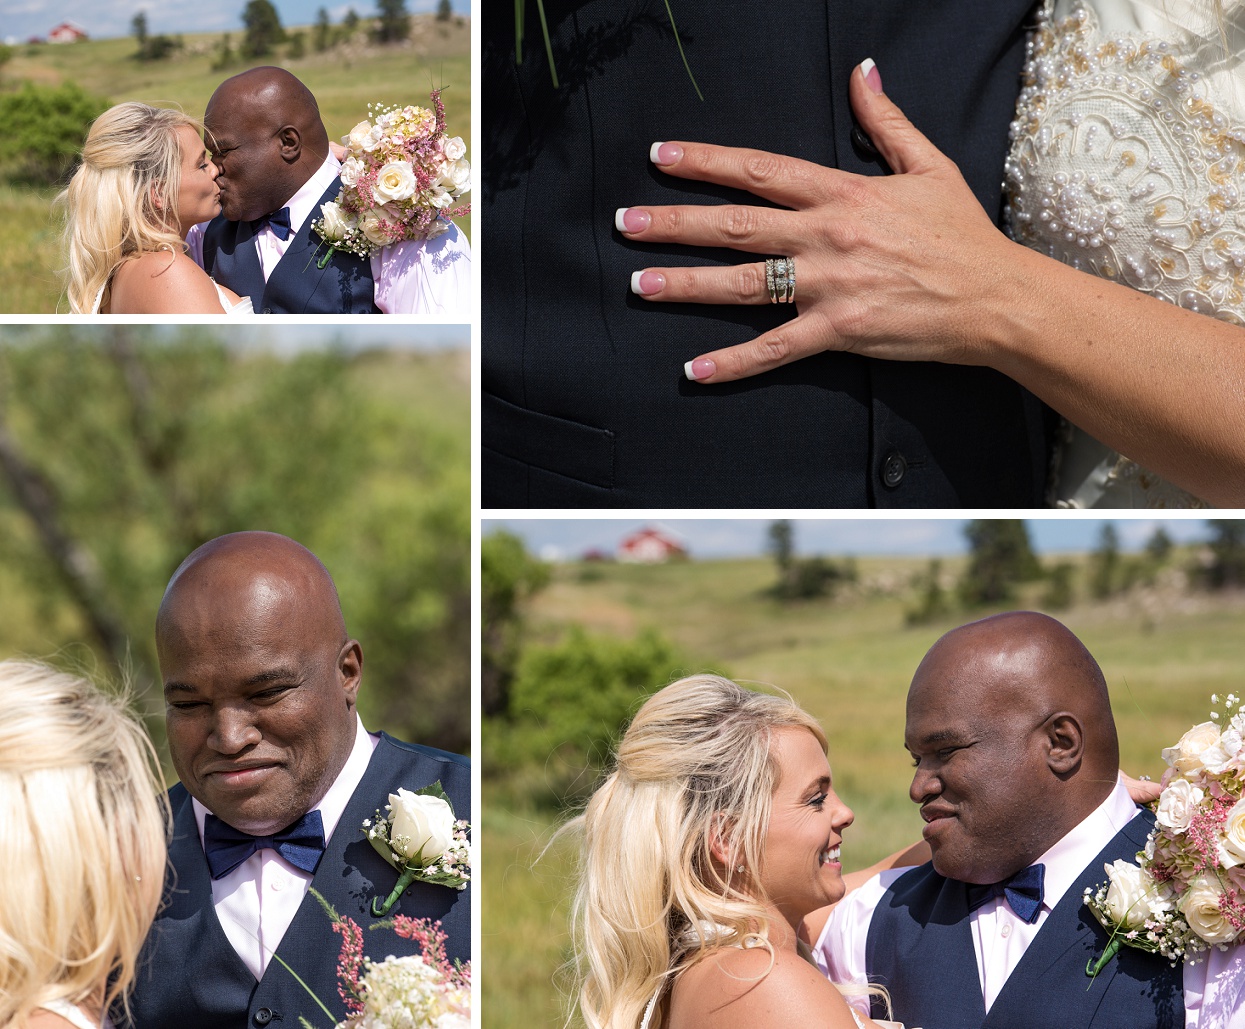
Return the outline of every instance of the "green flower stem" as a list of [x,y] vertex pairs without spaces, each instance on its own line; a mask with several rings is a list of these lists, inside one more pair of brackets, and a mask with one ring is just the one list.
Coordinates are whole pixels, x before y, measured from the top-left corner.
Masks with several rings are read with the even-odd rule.
[[293,968],[278,955],[274,952],[271,956],[282,965],[295,979],[314,1000],[329,1019],[331,1023],[335,1025],[337,1021],[336,1017],[325,1005],[317,995],[299,975],[295,972]]
[[372,909],[372,917],[381,917],[387,914],[397,902],[400,896],[415,880],[421,869],[406,867],[402,872],[393,890],[383,903],[379,902],[378,898],[373,898]]
[[1088,962],[1086,968],[1086,973],[1092,980],[1100,973],[1119,950],[1122,942],[1121,937],[1117,934],[1113,934],[1109,940],[1103,953],[1096,963]]
[[686,71],[700,100],[703,102],[704,98],[691,70],[690,65],[686,57],[674,20],[669,0],[664,0],[666,9],[681,57]]
[[550,67],[553,87],[559,89],[559,83],[555,66],[548,27],[544,8],[542,0],[536,0],[544,41],[546,52]]

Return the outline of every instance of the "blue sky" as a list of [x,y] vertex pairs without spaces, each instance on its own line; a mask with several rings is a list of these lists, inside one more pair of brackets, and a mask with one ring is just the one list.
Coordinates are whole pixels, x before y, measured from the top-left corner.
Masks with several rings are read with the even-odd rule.
[[[549,560],[573,559],[593,547],[610,553],[624,534],[644,524],[666,525],[684,537],[693,557],[738,557],[764,554],[769,519],[483,519],[483,533],[502,526],[524,539],[529,550]],[[964,519],[870,519],[793,519],[795,551],[804,555],[915,555],[944,556],[965,553]],[[1093,550],[1105,521],[1113,521],[1125,549],[1139,549],[1160,524],[1178,544],[1206,538],[1207,531],[1204,519],[1106,519],[1065,517],[1027,520],[1031,542],[1039,554]]]
[[[32,36],[42,36],[62,21],[73,22],[95,38],[129,35],[132,18],[141,9],[147,13],[149,32],[166,34],[235,31],[241,29],[241,15],[247,0],[160,0],[159,4],[152,0],[0,0],[0,37],[23,41]],[[339,23],[351,5],[361,17],[375,14],[375,0],[339,3],[334,0],[273,0],[285,26],[313,24],[320,6],[325,7],[334,23]],[[407,10],[412,13],[435,12],[437,0],[407,0]],[[472,0],[451,0],[456,13],[470,14]]]

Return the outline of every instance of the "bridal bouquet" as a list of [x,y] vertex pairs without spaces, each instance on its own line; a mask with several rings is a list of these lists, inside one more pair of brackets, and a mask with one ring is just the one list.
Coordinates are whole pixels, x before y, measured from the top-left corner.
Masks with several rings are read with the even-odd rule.
[[1135,865],[1121,860],[1105,867],[1109,882],[1084,894],[1085,903],[1112,936],[1099,962],[1087,968],[1087,975],[1096,975],[1122,945],[1158,953],[1174,963],[1181,959],[1192,961],[1210,948],[1245,941],[1245,698],[1227,694],[1223,713],[1214,710],[1209,721],[1191,728],[1176,745],[1161,752],[1167,764],[1156,812],[1156,823]]
[[340,174],[342,187],[335,200],[321,205],[321,216],[311,226],[330,248],[319,264],[322,268],[337,248],[366,258],[384,246],[403,241],[431,239],[449,230],[449,218],[468,214],[471,205],[453,206],[470,187],[470,166],[462,137],[447,137],[440,89],[431,94],[433,111],[416,106],[394,107],[369,106],[369,118],[357,124],[342,140],[347,152]]
[[[341,915],[313,889],[312,893],[333,921],[333,930],[343,936],[337,971],[340,995],[348,1016],[333,1029],[471,1029],[470,963],[449,962],[445,950],[446,936],[436,921],[398,916],[387,922],[377,923],[370,928],[391,928],[398,936],[419,942],[421,954],[387,958],[377,963],[363,956],[363,935],[361,927],[349,917]],[[301,978],[296,977],[328,1017],[333,1015]],[[305,1017],[298,1018],[303,1029],[315,1029]]]

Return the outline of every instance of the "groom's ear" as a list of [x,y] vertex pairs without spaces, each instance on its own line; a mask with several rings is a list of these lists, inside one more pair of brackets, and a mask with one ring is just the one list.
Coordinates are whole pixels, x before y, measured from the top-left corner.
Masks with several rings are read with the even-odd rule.
[[1047,762],[1052,772],[1064,779],[1073,773],[1080,767],[1084,754],[1084,732],[1079,720],[1074,714],[1065,711],[1055,713],[1048,718],[1043,726],[1048,754]]
[[285,125],[278,131],[277,136],[282,159],[287,163],[295,163],[301,158],[302,140],[299,130],[294,125]]

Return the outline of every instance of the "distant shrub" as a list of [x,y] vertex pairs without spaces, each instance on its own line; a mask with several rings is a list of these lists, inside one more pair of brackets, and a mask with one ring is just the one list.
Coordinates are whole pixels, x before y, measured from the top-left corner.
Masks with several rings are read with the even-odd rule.
[[61,183],[66,180],[78,157],[91,124],[112,103],[107,99],[88,93],[75,83],[67,82],[55,87],[39,86],[27,82],[16,92],[0,95],[0,177],[12,182],[42,185]]

